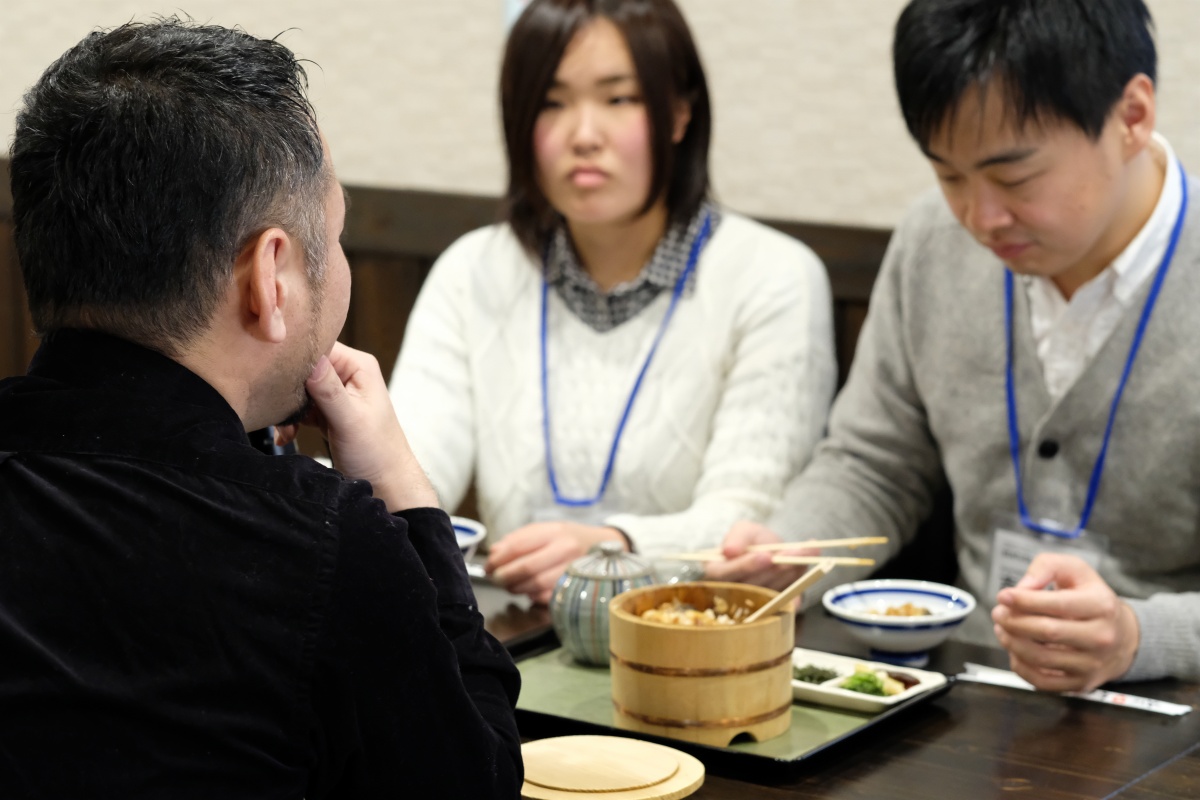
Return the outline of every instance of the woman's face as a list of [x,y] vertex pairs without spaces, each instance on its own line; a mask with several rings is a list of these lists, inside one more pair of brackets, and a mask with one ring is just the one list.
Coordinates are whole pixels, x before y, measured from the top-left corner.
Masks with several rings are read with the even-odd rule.
[[[642,210],[649,192],[653,168],[648,120],[634,63],[624,38],[613,22],[599,16],[576,34],[564,52],[534,129],[534,147],[540,187],[551,205],[573,225],[604,225],[631,221]],[[681,139],[688,119],[684,110],[677,125],[677,140]]]

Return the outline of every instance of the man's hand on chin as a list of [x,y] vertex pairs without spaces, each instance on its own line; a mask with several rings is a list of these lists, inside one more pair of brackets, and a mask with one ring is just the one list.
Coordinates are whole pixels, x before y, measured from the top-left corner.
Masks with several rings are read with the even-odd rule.
[[[395,413],[377,360],[367,353],[353,349],[339,342],[335,344],[330,354],[319,359],[306,383],[312,407],[302,423],[317,427],[327,439],[334,466],[349,478],[366,480],[371,483],[374,495],[383,500],[391,512],[420,507],[438,507],[438,498],[411,450]],[[299,426],[294,424],[277,428],[277,443],[285,443],[295,438]]]

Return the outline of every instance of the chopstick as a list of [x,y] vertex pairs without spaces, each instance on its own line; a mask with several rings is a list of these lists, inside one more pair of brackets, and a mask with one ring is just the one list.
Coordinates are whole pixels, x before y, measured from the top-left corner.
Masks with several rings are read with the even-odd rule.
[[825,558],[772,599],[743,620],[743,624],[751,623],[780,609],[784,604],[793,600],[805,589],[816,582],[834,568],[833,558]]
[[[783,565],[813,565],[828,561],[834,565],[870,566],[875,564],[874,559],[865,558],[830,556],[801,556],[775,555],[772,559],[772,563]],[[683,553],[669,554],[659,557],[664,560],[713,562],[726,560],[723,554],[716,552],[695,552],[693,553]]]
[[805,549],[841,546],[851,548],[870,545],[886,544],[888,540],[886,537],[855,537],[851,538],[789,542],[782,542],[765,544],[751,545],[746,550],[758,552],[792,549]]
[[852,566],[872,566],[876,563],[874,559],[867,558],[825,556],[797,556],[777,555],[772,558],[772,564],[783,565],[809,565],[827,563],[831,565]]

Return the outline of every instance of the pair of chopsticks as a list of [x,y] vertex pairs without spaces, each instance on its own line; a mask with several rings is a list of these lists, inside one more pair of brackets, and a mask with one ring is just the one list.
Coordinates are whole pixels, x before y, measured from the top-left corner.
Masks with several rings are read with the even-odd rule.
[[[851,549],[862,546],[885,544],[888,540],[884,537],[855,537],[848,538],[750,545],[747,550],[751,552],[768,552],[784,550],[813,549],[832,547],[845,547]],[[855,566],[871,566],[875,564],[874,559],[842,556],[798,556],[781,554],[772,557],[772,563],[779,565],[816,565],[828,561],[832,565]],[[716,548],[694,552],[670,554],[661,557],[666,560],[713,562],[726,560],[722,552]]]
[[835,565],[832,558],[824,558],[768,602],[744,619],[742,624],[748,624],[775,613],[799,596],[801,592],[811,586],[833,569]]

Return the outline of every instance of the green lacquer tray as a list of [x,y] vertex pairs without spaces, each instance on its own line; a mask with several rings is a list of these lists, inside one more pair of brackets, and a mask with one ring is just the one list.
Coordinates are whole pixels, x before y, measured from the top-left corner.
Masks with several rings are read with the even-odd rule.
[[576,665],[565,651],[557,647],[533,652],[517,661],[523,680],[516,713],[521,734],[528,738],[589,733],[628,736],[656,742],[687,751],[702,760],[711,772],[758,782],[769,782],[815,765],[818,757],[846,741],[865,739],[869,732],[882,733],[884,724],[943,694],[955,683],[951,676],[945,685],[920,694],[879,713],[871,714],[797,702],[792,705],[792,723],[787,733],[763,742],[735,740],[728,748],[702,745],[614,728],[609,669]]

